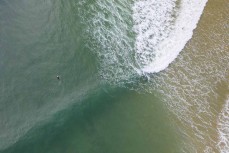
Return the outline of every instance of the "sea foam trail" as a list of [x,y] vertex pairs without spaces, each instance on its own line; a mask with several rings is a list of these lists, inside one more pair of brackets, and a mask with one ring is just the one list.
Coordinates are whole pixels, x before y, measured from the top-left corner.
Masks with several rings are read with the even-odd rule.
[[221,115],[220,113],[218,124],[219,140],[218,147],[221,152],[222,153],[228,153],[229,151],[229,98],[228,98],[224,107],[222,110]]
[[161,0],[159,1],[155,0],[139,0],[134,3],[133,9],[134,31],[137,33],[135,45],[136,53],[136,60],[139,64],[144,72],[151,73],[158,72],[164,69],[176,58],[187,42],[192,37],[193,31],[196,27],[204,8],[206,4],[207,0],[203,0],[199,1],[195,0]]

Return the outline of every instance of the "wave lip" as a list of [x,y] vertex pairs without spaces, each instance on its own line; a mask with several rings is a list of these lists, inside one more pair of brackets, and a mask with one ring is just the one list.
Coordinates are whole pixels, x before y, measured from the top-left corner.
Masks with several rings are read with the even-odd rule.
[[163,0],[159,1],[153,0],[140,0],[134,3],[133,10],[134,30],[137,35],[135,44],[136,54],[136,60],[139,64],[144,72],[151,73],[158,72],[164,70],[179,54],[193,34],[193,31],[196,27],[205,6],[207,2],[207,0],[198,1],[194,0],[182,0],[178,1],[174,0]]
[[220,117],[219,115],[218,125],[219,139],[219,143],[217,145],[221,153],[228,153],[229,151],[229,97],[228,100],[227,100],[225,105],[221,112]]

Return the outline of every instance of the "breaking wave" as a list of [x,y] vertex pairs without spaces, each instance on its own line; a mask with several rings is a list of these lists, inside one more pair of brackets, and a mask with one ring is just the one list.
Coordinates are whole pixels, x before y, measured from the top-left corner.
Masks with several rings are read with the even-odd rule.
[[176,0],[163,0],[159,1],[155,0],[138,0],[134,5],[133,9],[134,27],[134,31],[136,32],[137,36],[135,44],[136,54],[136,58],[141,66],[143,71],[150,73],[158,72],[165,69],[178,55],[184,47],[188,40],[192,38],[193,31],[196,27],[199,19],[202,13],[207,0],[200,1],[190,0],[182,0],[178,1]]
[[121,1],[121,0],[114,1],[104,0],[100,0],[92,2],[84,0],[86,1],[77,2],[88,9],[79,9],[83,22],[87,28],[86,32],[89,37],[90,42],[89,47],[97,56],[99,60],[99,70],[102,78],[112,84],[121,84],[130,82],[131,78],[141,76],[150,73],[158,72],[165,69],[176,58],[187,42],[192,36],[193,31],[196,27],[199,19],[202,13],[207,0],[200,1],[190,0],[163,0],[159,1],[153,0]]

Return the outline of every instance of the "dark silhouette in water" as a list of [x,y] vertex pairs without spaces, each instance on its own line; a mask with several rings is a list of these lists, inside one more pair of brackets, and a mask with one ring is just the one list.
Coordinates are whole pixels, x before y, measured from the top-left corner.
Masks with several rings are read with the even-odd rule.
[[60,78],[57,74],[57,79],[60,80]]

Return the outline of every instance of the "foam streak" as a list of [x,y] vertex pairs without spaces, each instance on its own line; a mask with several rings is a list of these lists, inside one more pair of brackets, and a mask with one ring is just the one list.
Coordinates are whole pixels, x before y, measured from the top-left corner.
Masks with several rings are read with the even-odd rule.
[[226,102],[226,103],[219,117],[218,128],[219,135],[219,139],[218,148],[220,149],[221,153],[228,153],[229,151],[229,98]]

